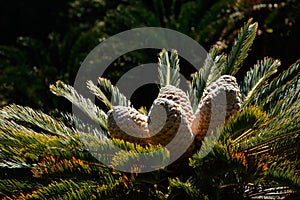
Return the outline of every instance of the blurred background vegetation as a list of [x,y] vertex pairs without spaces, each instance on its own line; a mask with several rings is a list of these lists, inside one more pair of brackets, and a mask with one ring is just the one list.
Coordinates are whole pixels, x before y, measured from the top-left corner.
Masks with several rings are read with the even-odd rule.
[[[179,31],[195,39],[208,51],[211,45],[216,45],[225,49],[230,46],[239,29],[248,18],[252,18],[259,23],[258,36],[255,41],[249,57],[245,65],[252,66],[256,60],[267,56],[278,58],[282,61],[282,70],[294,62],[299,58],[300,30],[300,0],[161,0],[138,1],[130,0],[70,0],[66,1],[54,0],[39,1],[35,0],[11,0],[0,3],[0,99],[0,107],[12,103],[27,105],[47,111],[55,109],[66,110],[70,109],[70,105],[66,101],[51,94],[48,89],[49,85],[59,79],[67,83],[72,84],[82,61],[93,48],[106,38],[125,30],[146,26],[165,27]],[[156,61],[158,51],[143,50],[129,53],[121,57],[112,64],[112,70],[105,75],[115,83],[122,74],[131,68],[139,64]],[[144,105],[143,98],[136,96],[137,104]],[[157,91],[147,90],[148,95]],[[188,76],[189,71],[182,71]]]

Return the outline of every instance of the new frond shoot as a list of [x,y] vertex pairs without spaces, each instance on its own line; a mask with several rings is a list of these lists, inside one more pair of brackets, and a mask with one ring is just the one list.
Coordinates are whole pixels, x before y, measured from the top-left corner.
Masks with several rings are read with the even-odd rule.
[[179,87],[180,81],[179,64],[179,60],[177,51],[173,49],[171,51],[169,56],[169,52],[165,49],[163,49],[159,54],[159,60],[158,64],[159,66],[158,70],[159,74],[159,78],[161,87],[167,86],[168,85],[172,85],[176,87]]

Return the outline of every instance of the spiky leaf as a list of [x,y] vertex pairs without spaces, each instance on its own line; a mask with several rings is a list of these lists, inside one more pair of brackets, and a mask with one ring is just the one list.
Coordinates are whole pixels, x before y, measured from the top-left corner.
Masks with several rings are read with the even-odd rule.
[[240,68],[243,62],[247,56],[250,48],[253,42],[256,35],[257,28],[258,24],[256,23],[252,23],[252,19],[250,19],[244,26],[241,30],[239,34],[237,39],[234,42],[232,49],[228,58],[228,61],[226,66],[222,74],[235,75]]
[[98,80],[98,86],[94,85],[95,84],[91,81],[88,81],[87,84],[92,93],[96,95],[96,97],[102,101],[109,109],[112,109],[114,105],[115,106],[130,106],[131,104],[131,102],[120,92],[118,88],[111,84],[110,80],[103,78],[100,77]]
[[89,99],[87,99],[83,97],[79,94],[77,92],[72,86],[66,84],[61,81],[57,81],[55,85],[50,85],[50,91],[58,96],[62,96],[69,100],[71,102],[76,106],[83,112],[93,120],[101,125],[101,127],[105,128],[107,131],[107,118],[106,114]]
[[275,60],[271,58],[265,58],[261,61],[257,61],[259,62],[254,66],[254,68],[247,72],[247,74],[244,78],[240,85],[240,88],[243,101],[243,106],[247,105],[250,100],[251,102],[251,100],[261,87],[267,83],[268,78],[272,75],[277,72],[277,69],[280,65],[281,64],[279,60]]
[[160,84],[162,87],[168,85],[174,85],[175,87],[179,87],[180,81],[179,65],[179,61],[178,54],[176,50],[172,49],[171,52],[170,57],[168,51],[165,49],[163,49],[159,54],[159,68],[158,68]]

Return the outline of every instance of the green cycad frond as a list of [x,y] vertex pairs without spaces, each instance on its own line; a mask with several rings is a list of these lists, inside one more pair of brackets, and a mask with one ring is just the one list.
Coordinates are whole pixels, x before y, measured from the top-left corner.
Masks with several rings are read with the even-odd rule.
[[16,199],[88,199],[93,196],[92,195],[92,189],[93,183],[89,181],[85,181],[75,182],[71,180],[63,180],[59,181],[56,181],[46,186],[42,187],[35,191],[34,191],[30,194],[22,194],[21,192],[20,196],[15,196]]
[[8,179],[0,179],[0,197],[2,197],[7,196],[7,198],[10,199],[8,196],[12,196],[11,195],[23,192],[27,192],[38,189],[38,188],[43,186],[41,183],[32,181],[33,180],[26,180]]
[[169,195],[172,194],[172,190],[179,190],[179,189],[184,191],[190,198],[197,199],[203,199],[204,197],[204,196],[198,188],[194,186],[192,181],[190,180],[186,180],[188,181],[183,182],[177,177],[178,178],[170,179],[169,180],[169,184],[170,186],[169,191]]
[[[276,118],[270,117],[263,111],[256,107],[247,107],[230,118],[225,126],[217,131],[216,135],[220,136],[218,140],[206,137],[203,142],[201,151],[194,155],[190,161],[190,165],[195,168],[201,180],[195,179],[195,184],[198,184],[200,188],[208,188],[209,191],[213,190],[212,196],[215,193],[220,195],[225,188],[230,185],[237,189],[241,189],[239,196],[244,194],[246,184],[252,184],[259,185],[263,183],[268,187],[276,185],[275,182],[280,186],[284,185],[290,187],[289,192],[280,195],[286,196],[294,192],[294,190],[299,190],[299,176],[296,171],[299,170],[299,162],[297,156],[299,153],[299,142],[300,118],[290,118],[298,115],[299,107],[294,106],[288,110],[281,112],[282,116],[278,115]],[[203,154],[205,148],[212,149],[204,158]],[[201,184],[201,182],[210,183],[212,187]],[[285,166],[293,166],[293,168],[289,168]]]
[[21,125],[15,122],[16,121],[1,119],[0,117],[0,128],[3,132],[5,130],[15,132],[22,132],[28,134],[36,133],[37,135],[37,132],[36,132],[32,129],[28,127]]
[[[13,104],[12,105],[4,107],[4,108],[0,110],[0,116],[6,119],[26,123],[28,123],[41,129],[45,131],[46,134],[48,132],[52,134],[65,137],[67,136],[72,138],[74,134],[74,130],[71,129],[64,124],[50,116],[40,111],[37,111],[29,107],[24,107]],[[23,127],[19,125],[20,130],[25,128],[21,128]]]
[[262,105],[268,111],[272,110],[273,106],[278,102],[283,99],[290,93],[294,91],[298,91],[300,87],[299,81],[300,77],[300,60],[298,60],[293,64],[285,71],[273,80],[271,81],[269,85],[265,87],[260,90],[252,101],[252,102],[257,104],[258,105]]
[[271,165],[269,171],[268,169],[268,174],[267,176],[274,180],[275,180],[282,184],[290,187],[290,188],[295,190],[299,192],[300,190],[300,177],[295,168],[294,164],[286,160],[277,160],[277,162],[273,162],[275,163]]
[[158,70],[159,74],[160,86],[163,87],[167,85],[172,85],[176,87],[179,87],[180,81],[179,64],[179,61],[178,54],[176,50],[172,49],[171,52],[170,57],[167,50],[165,49],[163,49],[159,54],[159,60],[158,64],[159,66]]
[[112,109],[113,107],[112,103],[111,102],[101,90],[101,89],[94,84],[90,79],[88,82],[87,80],[87,85],[90,91],[100,100],[106,105],[108,109]]
[[194,111],[196,110],[201,99],[204,89],[211,83],[217,79],[221,76],[221,72],[226,63],[226,57],[224,54],[218,55],[219,52],[217,48],[211,48],[210,52],[208,54],[206,59],[205,60],[203,67],[192,75],[192,80],[189,86],[189,98]]
[[100,164],[90,162],[73,157],[69,159],[66,158],[60,159],[51,155],[45,157],[38,162],[35,166],[31,168],[34,177],[40,178],[41,177],[45,178],[46,177],[62,177],[66,178],[67,177],[71,178],[76,176],[78,178],[81,174],[81,178],[92,176],[96,173],[104,172],[105,168]]
[[[75,177],[78,179],[84,179],[97,180],[98,185],[104,184],[108,184],[112,182],[112,180],[117,179],[121,176],[121,173],[118,171],[108,167],[100,163],[95,162],[81,159],[73,157],[69,158],[65,158],[61,159],[50,155],[50,156],[45,157],[40,161],[33,167],[31,169],[34,177],[39,178],[49,178],[53,179],[60,178],[71,178]],[[97,179],[102,178],[99,180]]]
[[142,170],[144,163],[151,163],[153,169],[156,169],[155,165],[156,166],[160,166],[164,164],[164,163],[168,163],[170,155],[168,150],[159,145],[154,145],[148,144],[147,147],[143,147],[139,145],[127,142],[117,139],[113,139],[112,142],[118,147],[127,151],[120,151],[115,153],[113,159],[112,157],[111,166],[114,167],[120,168],[121,167],[130,171],[132,170],[132,173],[137,173],[141,170]]
[[[277,136],[269,139],[266,139],[257,143],[252,143],[248,144],[248,146],[244,145],[244,151],[248,153],[246,154],[250,157],[262,157],[260,156],[271,157],[277,155],[278,157],[282,157],[286,159],[295,160],[297,160],[297,153],[299,153],[299,149],[297,149],[297,146],[299,146],[299,137],[295,136],[297,133],[291,133]],[[295,161],[298,162],[300,161]]]
[[[82,120],[73,114],[61,112],[54,111],[56,112],[52,112],[52,116],[55,116],[55,120],[56,119],[72,129],[74,129],[76,133],[80,135],[84,134],[89,133],[95,137],[102,139],[103,141],[107,138],[108,134],[107,131],[100,128],[99,127],[89,123],[83,122],[83,120]],[[1,120],[0,123],[1,125]]]
[[223,53],[221,53],[219,49],[214,47],[210,50],[209,54],[211,54],[213,59],[213,67],[211,68],[211,72],[207,80],[207,85],[208,85],[218,79],[222,74],[222,72],[226,66],[227,59],[227,55]]
[[255,93],[257,93],[262,86],[266,84],[266,82],[270,76],[277,72],[277,69],[280,65],[281,64],[279,60],[274,60],[271,58],[264,58],[264,60],[258,62],[254,67],[254,68],[247,72],[247,74],[244,78],[240,85],[241,95],[242,95],[243,103],[242,107],[246,106],[252,99],[253,98]]
[[255,38],[258,25],[257,23],[252,23],[252,19],[250,19],[244,26],[239,33],[238,37],[235,41],[233,45],[232,49],[228,58],[228,61],[226,66],[222,74],[233,75],[237,73],[248,54],[248,52]]
[[[238,190],[234,192],[240,192],[241,188],[246,184],[250,174],[247,174],[248,162],[247,158],[245,153],[234,146],[232,144],[230,140],[227,140],[223,142],[219,141],[215,142],[215,143],[211,151],[204,157],[200,152],[194,155],[190,161],[190,166],[194,168],[197,178],[193,178],[194,186],[195,184],[197,188],[201,188],[207,194],[215,199],[219,199],[221,194],[225,191],[227,187],[231,186]],[[204,139],[203,143],[205,143],[204,145],[210,146],[210,140]],[[242,196],[242,193],[237,195]]]
[[297,141],[299,138],[300,123],[299,114],[295,113],[300,109],[294,107],[286,111],[290,116],[285,116],[285,114],[282,114],[275,117],[270,118],[263,126],[255,130],[241,141],[240,140],[240,145],[253,150],[258,149],[263,152],[269,150],[275,151],[278,149],[277,153],[280,153],[280,149],[282,146],[282,154],[285,150],[294,149],[295,151]]
[[81,133],[80,138],[83,142],[86,148],[94,157],[112,168],[132,170],[132,172],[137,172],[141,169],[138,167],[143,167],[143,163],[151,163],[153,169],[156,169],[155,166],[159,166],[163,163],[167,163],[170,156],[169,151],[162,147],[158,145],[153,145],[149,144],[145,147],[140,146],[140,145],[128,142],[118,139],[108,139],[104,140],[87,133]]
[[86,99],[79,94],[77,92],[72,86],[66,84],[61,81],[57,81],[55,85],[50,85],[50,91],[58,96],[63,96],[75,105],[83,112],[93,120],[98,123],[101,127],[107,130],[107,116],[105,112],[100,109],[94,104],[92,102],[90,99]]
[[285,156],[274,156],[270,155],[266,156],[265,155],[253,156],[248,155],[251,167],[248,167],[253,174],[249,174],[255,178],[246,186],[250,189],[245,195],[246,197],[253,198],[262,197],[270,199],[284,199],[295,193],[299,190],[300,185],[299,180],[299,176],[296,169],[296,164],[285,158]]
[[[268,117],[266,113],[261,110],[257,107],[250,106],[252,107],[247,107],[230,118],[227,123],[223,128],[223,132],[228,134],[228,135],[232,140],[233,138],[233,143],[237,143],[245,137],[250,134],[252,130],[258,127],[262,124],[267,121]],[[222,136],[221,139],[223,139]]]
[[20,167],[24,166],[26,167],[30,166],[36,162],[42,157],[49,155],[54,155],[64,157],[69,157],[71,155],[84,158],[89,157],[82,152],[81,152],[84,148],[81,143],[77,137],[72,138],[68,137],[67,138],[47,135],[38,133],[29,133],[17,131],[10,129],[3,129],[0,127],[1,138],[0,151],[0,162],[2,167]]
[[[121,195],[117,193],[129,189],[130,185],[127,181],[126,177],[122,177],[118,176],[107,181],[107,183],[99,183],[98,181],[88,180],[78,180],[74,179],[60,180],[53,181],[47,185],[47,182],[36,183],[34,184],[27,181],[0,181],[0,188],[6,183],[13,184],[14,191],[13,195],[10,191],[1,190],[1,194],[3,198],[12,199],[67,199],[107,199]],[[7,185],[3,188],[7,189]]]
[[113,106],[129,106],[132,104],[131,103],[119,90],[119,89],[111,84],[110,80],[103,78],[100,77],[98,80],[98,86],[94,85],[95,84],[91,81],[88,81],[87,84],[92,93],[96,95],[96,97],[102,101],[109,109],[112,109]]
[[265,107],[266,110],[270,110],[270,115],[275,116],[281,115],[283,114],[288,118],[293,117],[292,113],[293,114],[297,115],[298,114],[294,112],[288,113],[289,112],[284,112],[282,111],[287,111],[291,108],[295,109],[299,109],[300,101],[300,79],[292,85],[296,86],[294,87],[290,87],[289,93],[286,93],[284,97],[277,97],[279,98],[275,105],[272,103],[267,104]]

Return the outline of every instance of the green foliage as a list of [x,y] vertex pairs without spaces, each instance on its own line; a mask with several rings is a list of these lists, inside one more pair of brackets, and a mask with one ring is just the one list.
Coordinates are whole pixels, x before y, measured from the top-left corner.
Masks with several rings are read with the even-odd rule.
[[237,73],[246,57],[256,35],[257,27],[257,23],[251,24],[253,20],[249,20],[244,26],[241,30],[238,36],[238,37],[234,42],[232,49],[228,58],[227,64],[223,72],[223,74],[235,75]]
[[237,143],[249,134],[250,134],[253,129],[264,123],[268,120],[268,115],[263,111],[256,107],[249,106],[251,107],[247,107],[228,120],[227,125],[224,126],[223,131],[229,136],[233,139],[233,143]]
[[[279,56],[284,58],[283,62],[292,62],[297,55],[289,52],[296,52],[297,48],[298,35],[296,22],[299,18],[299,1],[281,0],[274,2],[267,0],[250,1],[230,0],[218,0],[210,1],[198,0],[194,1],[190,0],[184,1],[172,0],[166,1],[160,0],[140,1],[124,0],[120,1],[110,0],[73,0],[66,2],[58,2],[46,11],[49,15],[45,22],[41,17],[39,26],[32,26],[31,20],[39,17],[38,13],[45,9],[44,4],[29,4],[23,0],[16,4],[8,4],[12,13],[21,9],[22,13],[15,13],[14,17],[10,17],[4,6],[3,13],[8,15],[2,24],[13,24],[17,21],[25,23],[23,30],[19,30],[19,37],[8,46],[0,45],[0,62],[1,68],[0,83],[0,105],[15,103],[50,110],[57,108],[70,111],[70,106],[63,106],[66,102],[54,97],[47,89],[48,85],[59,79],[67,83],[72,83],[76,76],[77,70],[89,51],[106,38],[125,30],[140,27],[164,27],[179,31],[193,38],[207,49],[216,42],[219,47],[225,48],[232,43],[239,27],[247,18],[253,18],[261,24],[259,32],[262,42],[258,42],[253,48],[258,58],[266,54],[275,57]],[[123,65],[122,69],[118,68],[116,73],[107,76],[114,83],[129,66],[135,66],[152,60],[155,55],[142,56],[136,52],[123,56],[115,62],[117,66]],[[2,31],[6,36],[11,37],[11,31]],[[279,38],[275,44],[272,38]],[[251,62],[257,58],[250,58]],[[13,7],[18,5],[20,9]],[[191,74],[183,74],[187,77]],[[26,27],[27,23],[31,28]],[[31,17],[36,13],[36,17]],[[231,66],[233,61],[229,61]],[[11,27],[20,27],[16,25]],[[52,23],[51,27],[48,22]]]
[[[231,195],[236,195],[235,198],[247,195],[244,188],[253,185],[263,185],[267,187],[275,186],[274,191],[278,190],[278,197],[282,195],[280,186],[288,186],[298,191],[299,183],[299,176],[297,172],[299,160],[296,156],[297,148],[299,142],[297,134],[293,131],[286,129],[281,133],[268,129],[274,128],[275,124],[273,120],[267,116],[267,114],[256,107],[247,107],[231,118],[223,128],[219,130],[220,139],[213,144],[213,150],[209,152],[207,156],[203,157],[202,153],[195,154],[190,161],[191,166],[196,170],[197,177],[192,180],[200,188],[204,188],[204,194],[206,192],[214,198],[224,198],[229,189]],[[212,140],[204,139],[202,146],[211,146]],[[260,192],[253,191],[251,195],[258,196]],[[286,124],[281,121],[281,130]],[[292,115],[288,118],[296,123],[298,120],[291,119]],[[290,190],[285,193],[294,193]],[[278,136],[270,135],[275,133]],[[274,181],[279,183],[275,185]]]
[[76,90],[71,86],[64,83],[60,81],[57,81],[55,87],[54,85],[50,85],[50,90],[56,95],[65,97],[67,99],[80,109],[93,120],[101,125],[101,127],[102,127],[107,130],[107,120],[106,122],[107,117],[105,112],[97,107],[98,106],[94,105],[90,99],[86,99],[76,92]]
[[[170,194],[175,193],[173,191],[177,189],[182,190],[180,192],[182,196],[182,192],[186,193],[186,197],[189,197],[195,199],[204,199],[204,196],[202,195],[200,190],[196,187],[195,188],[192,181],[188,180],[185,182],[181,182],[179,178],[174,178],[176,179],[169,179],[169,183],[171,188],[170,190]],[[179,191],[176,191],[177,194]]]
[[159,57],[159,70],[159,74],[160,86],[163,87],[167,85],[172,85],[176,87],[179,87],[180,81],[179,67],[179,63],[178,54],[176,50],[171,50],[170,58],[168,52],[166,49],[164,49],[160,52]]
[[117,87],[113,86],[109,80],[104,78],[99,78],[98,81],[98,86],[94,85],[92,81],[87,81],[88,87],[95,96],[100,100],[110,109],[114,106],[118,106],[116,105],[123,106],[130,106],[131,104],[129,100],[127,100],[126,96],[125,96],[121,93]]
[[[276,104],[283,105],[278,103],[287,97],[291,100],[290,101],[286,100],[285,99],[286,107],[293,105],[291,104],[298,100],[297,99],[299,91],[299,76],[300,60],[298,60],[279,76],[272,80],[269,85],[263,88],[257,93],[256,98],[252,101],[254,102],[261,105],[265,107],[266,110],[272,110]],[[262,101],[258,103],[257,99],[262,99]],[[274,109],[276,111],[278,111],[278,109]]]
[[[1,198],[8,199],[161,199],[232,199],[269,197],[272,190],[274,198],[299,197],[300,192],[299,171],[300,100],[299,95],[299,60],[272,80],[272,76],[279,65],[279,61],[266,58],[258,62],[246,75],[240,87],[243,95],[242,109],[227,120],[225,125],[216,130],[214,134],[203,139],[200,149],[196,149],[189,158],[189,166],[179,163],[177,170],[170,166],[147,173],[138,173],[143,167],[143,161],[154,158],[162,163],[151,163],[154,167],[169,160],[170,154],[165,148],[149,144],[145,147],[117,139],[110,138],[107,128],[106,113],[88,99],[83,98],[73,87],[60,81],[49,87],[52,92],[69,100],[91,119],[99,124],[103,130],[82,122],[73,115],[63,113],[51,115],[28,107],[13,104],[0,109],[0,190]],[[193,106],[198,104],[204,90],[223,73],[235,74],[241,68],[255,35],[258,24],[247,22],[241,31],[228,56],[219,49],[212,48],[202,68],[192,77],[190,90]],[[97,86],[88,81],[88,88],[109,108],[115,105],[130,105],[130,103],[109,80],[100,78]],[[163,50],[160,55],[159,65],[161,85],[179,85],[179,60],[176,51],[172,50],[170,57],[167,51]],[[128,173],[117,171],[115,167],[128,167]],[[161,6],[162,16],[168,11]],[[103,165],[97,160],[104,160],[109,164]],[[164,5],[162,1],[158,1],[156,5]],[[145,159],[144,153],[151,155]]]
[[200,70],[192,74],[192,80],[189,86],[189,97],[194,111],[196,110],[201,98],[205,88],[211,83],[220,77],[224,67],[226,63],[226,55],[222,54],[218,55],[219,50],[215,47],[213,47],[208,54],[203,66]]
[[264,58],[264,60],[258,62],[254,67],[254,68],[249,71],[240,85],[241,93],[243,100],[244,105],[248,105],[247,104],[255,95],[258,92],[257,89],[262,87],[262,85],[266,84],[271,75],[272,75],[277,72],[277,69],[280,65],[281,64],[279,60],[274,60],[270,58]]

